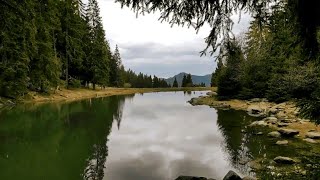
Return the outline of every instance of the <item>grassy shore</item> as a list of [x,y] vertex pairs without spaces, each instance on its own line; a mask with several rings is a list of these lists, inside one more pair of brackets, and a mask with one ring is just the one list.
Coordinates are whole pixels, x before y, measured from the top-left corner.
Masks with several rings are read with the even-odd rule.
[[214,88],[206,87],[189,87],[185,88],[115,88],[97,89],[95,90],[82,88],[80,89],[64,89],[58,90],[54,93],[49,94],[45,94],[34,92],[29,92],[24,98],[19,100],[19,102],[24,103],[38,103],[47,102],[68,101],[72,101],[84,99],[89,98],[100,97],[104,97],[116,95],[126,95],[138,93],[164,92],[181,91],[201,91],[214,90]]

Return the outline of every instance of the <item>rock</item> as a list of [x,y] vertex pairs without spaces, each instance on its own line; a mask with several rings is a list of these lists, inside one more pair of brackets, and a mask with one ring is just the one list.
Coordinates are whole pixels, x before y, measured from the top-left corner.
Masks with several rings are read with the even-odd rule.
[[299,134],[299,131],[291,129],[281,129],[277,131],[283,136],[288,137],[294,137],[294,136]]
[[256,180],[258,179],[253,177],[247,176],[245,177],[243,177],[242,180]]
[[180,176],[174,180],[210,180],[204,177],[201,177],[187,176]]
[[224,180],[242,180],[242,178],[237,174],[233,171],[229,171],[225,176],[223,179]]
[[287,140],[283,140],[281,141],[277,141],[276,144],[279,145],[287,145],[289,142]]
[[277,131],[274,131],[269,133],[268,134],[267,136],[269,137],[278,138],[282,135]]
[[279,111],[276,115],[277,118],[280,119],[287,119],[288,118],[286,114],[282,111]]
[[256,121],[254,122],[249,125],[250,127],[255,126],[268,126],[268,124],[266,122],[262,121]]
[[281,119],[280,122],[285,123],[292,123],[292,120],[290,119]]
[[255,134],[257,135],[263,135],[263,132],[259,132],[257,133]]
[[268,117],[264,119],[262,119],[268,123],[275,124],[276,124],[278,120],[276,117]]
[[296,163],[296,161],[288,157],[285,157],[279,156],[275,158],[274,161],[279,164],[292,164]]
[[305,141],[309,143],[315,144],[319,143],[313,139],[307,138],[306,139],[302,139]]
[[248,114],[251,115],[255,115],[255,116],[259,115],[263,113],[263,110],[257,105],[250,105],[247,109]]
[[278,123],[277,126],[280,127],[286,127],[290,125],[287,123]]
[[192,106],[193,104],[193,106],[198,104],[199,102],[197,98],[192,98],[192,99],[188,101]]
[[320,139],[320,133],[316,132],[308,132],[306,135],[307,138],[314,139]]

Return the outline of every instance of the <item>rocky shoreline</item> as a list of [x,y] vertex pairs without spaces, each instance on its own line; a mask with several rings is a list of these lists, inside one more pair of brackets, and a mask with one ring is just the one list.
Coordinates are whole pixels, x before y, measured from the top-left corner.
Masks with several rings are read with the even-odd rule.
[[[295,149],[299,151],[304,148],[308,147],[312,147],[312,151],[297,153],[301,156],[293,156],[289,154],[282,154],[285,156],[280,156],[276,153],[267,159],[265,157],[261,157],[261,159],[254,159],[250,162],[243,163],[248,165],[257,171],[262,172],[264,174],[257,177],[263,177],[266,175],[273,178],[280,177],[285,178],[298,176],[308,180],[307,176],[311,173],[306,170],[314,169],[318,169],[318,163],[305,162],[304,154],[308,152],[308,156],[314,152],[319,153],[320,135],[320,127],[314,123],[307,119],[298,118],[299,110],[292,101],[278,104],[269,102],[265,99],[237,100],[220,101],[216,100],[216,92],[210,92],[205,95],[190,100],[189,103],[193,105],[206,105],[219,110],[229,110],[229,109],[245,111],[250,116],[256,117],[256,121],[249,122],[245,127],[244,133],[250,133],[254,135],[264,136],[274,143],[275,146]],[[253,132],[247,132],[247,130],[251,131]]]
[[307,119],[298,118],[299,110],[293,102],[286,102],[278,104],[269,102],[265,99],[259,99],[257,98],[249,100],[239,100],[219,101],[215,99],[216,93],[214,92],[210,92],[205,96],[200,96],[200,97],[191,99],[189,103],[193,105],[208,105],[213,108],[222,109],[230,109],[241,110],[246,111],[248,115],[255,117],[260,118],[260,120],[247,125],[251,127],[256,126],[268,127],[275,130],[279,132],[281,136],[294,137],[302,139],[308,143],[320,143],[320,126],[318,126],[309,120]]

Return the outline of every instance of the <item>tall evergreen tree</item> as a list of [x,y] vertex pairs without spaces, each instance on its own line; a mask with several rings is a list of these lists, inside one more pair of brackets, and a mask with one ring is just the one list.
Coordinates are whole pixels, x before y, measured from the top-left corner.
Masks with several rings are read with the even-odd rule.
[[187,78],[185,74],[184,75],[182,81],[182,87],[186,87],[187,83]]
[[175,77],[172,87],[178,87],[179,86],[177,81],[176,77]]

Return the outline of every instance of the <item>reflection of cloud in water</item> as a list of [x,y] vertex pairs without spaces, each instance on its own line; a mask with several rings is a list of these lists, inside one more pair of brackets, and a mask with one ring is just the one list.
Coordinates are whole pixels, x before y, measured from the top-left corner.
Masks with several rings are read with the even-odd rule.
[[205,106],[199,106],[193,107],[185,102],[193,96],[198,96],[199,94],[193,94],[189,97],[183,96],[183,91],[181,94],[169,93],[147,94],[143,96],[136,96],[132,102],[126,102],[121,123],[121,127],[120,132],[114,128],[109,137],[108,148],[109,146],[109,154],[106,165],[106,179],[119,180],[128,180],[132,179],[147,180],[151,179],[160,180],[173,179],[180,175],[192,175],[205,176],[215,178],[221,178],[232,168],[227,160],[228,154],[220,147],[224,140],[216,123],[216,111]]

